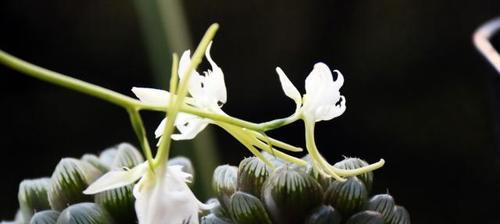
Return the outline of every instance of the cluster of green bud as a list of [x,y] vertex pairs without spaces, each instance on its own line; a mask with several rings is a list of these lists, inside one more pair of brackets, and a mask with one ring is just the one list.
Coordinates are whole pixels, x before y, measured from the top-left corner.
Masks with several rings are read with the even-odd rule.
[[[18,196],[20,209],[15,224],[67,224],[80,223],[84,224],[137,223],[137,219],[134,207],[133,184],[109,190],[93,195],[83,194],[83,190],[99,177],[110,170],[123,169],[128,169],[144,162],[142,155],[133,145],[122,143],[102,151],[99,155],[85,154],[80,159],[72,158],[63,158],[56,166],[51,177],[25,180],[20,183]],[[192,172],[193,168],[189,160],[182,157],[170,159],[169,163],[183,165],[185,172]]]
[[[213,175],[213,187],[217,197],[209,200],[219,204],[201,219],[201,223],[208,224],[249,224],[253,223],[274,224],[292,224],[296,223],[319,224],[410,224],[409,214],[405,208],[396,204],[393,197],[388,194],[379,194],[369,197],[373,184],[373,173],[369,172],[356,176],[347,178],[344,182],[323,176],[310,166],[300,166],[287,163],[269,154],[264,155],[273,163],[274,169],[272,169],[256,157],[247,158],[241,161],[238,167],[227,165],[217,167]],[[347,158],[333,165],[338,168],[347,169],[354,169],[369,165],[359,158]],[[309,161],[307,156],[303,159]]]

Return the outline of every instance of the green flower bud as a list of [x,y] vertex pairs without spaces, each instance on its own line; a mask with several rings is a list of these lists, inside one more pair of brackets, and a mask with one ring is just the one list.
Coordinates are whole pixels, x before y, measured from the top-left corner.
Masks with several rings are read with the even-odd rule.
[[262,189],[262,199],[268,211],[271,215],[273,220],[278,223],[298,223],[303,222],[312,209],[320,205],[323,197],[323,190],[319,183],[311,177],[303,172],[290,168],[286,165],[275,170],[266,181]]
[[270,224],[272,223],[261,201],[256,197],[250,194],[244,192],[238,191],[233,194],[231,198],[231,205],[230,210],[234,221],[239,224],[252,224],[257,223],[266,224]]
[[325,193],[325,202],[331,205],[339,210],[342,214],[347,216],[352,214],[362,209],[363,206],[367,200],[368,194],[365,186],[362,181],[355,177],[349,177],[346,182],[337,181],[333,181],[329,186]]
[[91,183],[100,176],[101,172],[90,164],[73,158],[64,158],[59,162],[54,171],[51,178],[51,184],[48,193],[48,197],[51,208],[58,211],[61,211],[69,205],[80,202],[93,201],[92,196],[83,194],[83,192],[88,186]]
[[133,223],[137,220],[135,212],[135,208],[134,203],[135,203],[135,199],[133,195],[133,184],[101,192],[95,195],[95,202],[103,208],[106,209],[117,223]]
[[105,209],[94,203],[79,203],[70,206],[63,210],[57,220],[56,224],[110,224],[114,223],[111,217]]
[[[361,159],[357,158],[345,158],[345,159],[341,161],[336,163],[334,166],[338,168],[343,169],[350,170],[359,168],[370,165],[367,162]],[[373,185],[373,173],[372,171],[361,174],[356,176],[365,184],[368,193],[370,193]]]
[[30,224],[56,224],[56,222],[60,214],[60,212],[52,210],[44,210],[46,211],[41,211],[34,214],[29,223]]
[[393,218],[394,214],[395,204],[395,202],[392,196],[388,194],[379,194],[374,196],[370,199],[366,205],[366,210],[369,210],[376,211],[382,214],[384,218],[385,222],[389,223]]
[[210,209],[210,213],[216,216],[220,219],[227,222],[232,222],[231,214],[221,206],[219,200],[215,198],[212,198],[208,200],[206,204],[211,204],[215,203],[217,205]]
[[261,154],[269,161],[271,162],[275,169],[280,167],[285,164],[287,164],[287,162],[276,156],[265,151],[264,150]]
[[238,170],[235,166],[225,165],[221,165],[216,168],[213,174],[213,178],[212,182],[213,188],[219,201],[224,209],[229,210],[230,204],[230,198],[237,189],[237,174]]
[[312,162],[312,161],[309,154],[305,156],[302,159],[308,162],[308,165],[304,166],[300,166],[295,164],[293,166],[304,171],[304,172],[312,177],[319,183],[320,183],[323,188],[323,189],[327,189],[329,185],[332,181],[332,178],[330,177],[323,176],[318,170],[313,167]]
[[262,186],[270,174],[270,168],[262,161],[256,157],[250,157],[246,158],[240,162],[238,172],[238,190],[246,192],[258,197],[260,197],[261,191]]
[[50,178],[40,178],[38,179],[28,180],[24,180],[19,184],[18,199],[21,213],[24,220],[29,221],[35,212],[50,209],[50,205],[48,199],[48,190],[51,184]]
[[384,224],[384,220],[383,216],[379,212],[371,211],[364,211],[355,214],[348,219],[346,223],[347,224]]
[[321,206],[315,209],[307,219],[306,218],[305,224],[340,224],[342,220],[341,214],[335,209],[332,206],[328,205],[321,205]]
[[103,173],[105,173],[109,171],[110,167],[102,162],[98,157],[92,154],[84,154],[81,158],[82,161],[90,163],[92,165],[98,169]]
[[393,212],[393,216],[389,223],[392,224],[409,224],[411,223],[410,218],[410,216],[408,212],[404,207],[396,205]]

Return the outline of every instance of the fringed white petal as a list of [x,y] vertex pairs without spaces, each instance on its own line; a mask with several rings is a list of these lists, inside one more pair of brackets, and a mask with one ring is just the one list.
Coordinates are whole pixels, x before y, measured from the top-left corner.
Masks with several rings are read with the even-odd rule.
[[183,113],[179,113],[175,122],[175,127],[179,130],[180,134],[172,134],[171,138],[174,140],[189,140],[194,138],[199,133],[209,124],[209,120],[193,115]]

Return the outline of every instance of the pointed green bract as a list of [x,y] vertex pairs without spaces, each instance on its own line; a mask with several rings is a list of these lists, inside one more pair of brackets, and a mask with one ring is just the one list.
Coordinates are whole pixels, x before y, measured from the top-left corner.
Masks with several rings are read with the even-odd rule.
[[236,167],[228,165],[223,165],[217,167],[214,172],[213,176],[212,185],[218,199],[224,209],[229,210],[230,204],[230,198],[235,191],[236,193],[237,187],[237,174],[238,170]]
[[88,186],[91,183],[101,175],[101,172],[90,164],[73,158],[65,158],[60,161],[53,172],[51,179],[51,184],[48,193],[48,197],[51,208],[58,211],[61,211],[69,205],[81,202],[89,201],[93,201],[92,196],[84,195],[83,192]]
[[34,214],[29,223],[30,224],[56,224],[58,218],[60,214],[60,212],[53,210],[44,210],[46,211],[41,211]]
[[342,220],[342,217],[340,213],[336,209],[329,205],[321,205],[321,206],[313,210],[313,211],[306,220],[304,224],[340,224]]
[[337,181],[333,181],[329,186],[325,193],[325,202],[331,205],[336,208],[344,215],[348,216],[362,209],[368,198],[368,194],[363,182],[356,177],[349,177],[346,182]]
[[135,209],[134,205],[135,199],[133,195],[133,184],[101,192],[95,195],[95,202],[102,207],[106,209],[117,223],[134,223],[137,219],[135,213]]
[[106,210],[94,203],[89,203],[80,203],[72,205],[63,210],[57,220],[56,224],[113,224],[114,222],[113,220]]
[[267,210],[272,217],[273,221],[280,223],[299,223],[304,221],[306,217],[315,207],[319,206],[322,201],[323,195],[323,190],[319,183],[308,175],[298,170],[293,169],[286,165],[284,165],[273,172],[263,185],[261,198],[265,205]]
[[347,224],[385,224],[383,216],[379,212],[371,211],[364,211],[355,214],[348,219],[346,223]]
[[38,178],[40,179],[24,180],[19,184],[18,199],[21,213],[24,221],[25,220],[29,221],[35,212],[50,209],[50,206],[48,198],[48,191],[50,187],[51,183],[50,178]]
[[270,168],[262,161],[256,157],[250,157],[246,158],[240,162],[238,170],[238,179],[237,177],[238,185],[238,190],[249,193],[255,196],[260,197],[262,187],[264,183],[267,179],[270,174]]
[[250,194],[244,192],[238,191],[233,194],[231,198],[231,205],[230,210],[234,221],[239,224],[252,224],[256,223],[267,224],[271,224],[271,221],[261,201],[256,197]]

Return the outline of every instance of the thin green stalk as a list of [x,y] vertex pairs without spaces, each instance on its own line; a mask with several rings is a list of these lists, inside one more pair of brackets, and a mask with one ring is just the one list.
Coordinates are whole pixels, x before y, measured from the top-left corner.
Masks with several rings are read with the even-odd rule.
[[43,68],[20,59],[5,52],[0,49],[0,63],[20,72],[38,79],[73,90],[93,96],[100,99],[127,109],[138,108],[140,103],[138,100],[108,89],[74,78]]
[[150,166],[152,168],[153,163],[153,159],[151,150],[148,139],[147,138],[146,131],[144,127],[143,122],[139,113],[139,111],[131,109],[127,110],[129,114],[131,123],[138,139],[138,140]]
[[[168,159],[168,155],[170,148],[171,139],[170,137],[173,132],[175,120],[180,109],[184,102],[188,89],[188,85],[191,73],[196,69],[201,62],[205,51],[208,46],[210,42],[214,37],[216,32],[218,29],[218,24],[212,24],[208,29],[199,44],[192,57],[191,62],[188,68],[183,76],[184,77],[180,83],[177,93],[177,97],[171,98],[168,113],[169,117],[165,126],[163,136],[165,136],[161,142],[157,154],[155,158],[155,167],[163,163]],[[175,79],[177,71],[172,75],[172,79]]]

